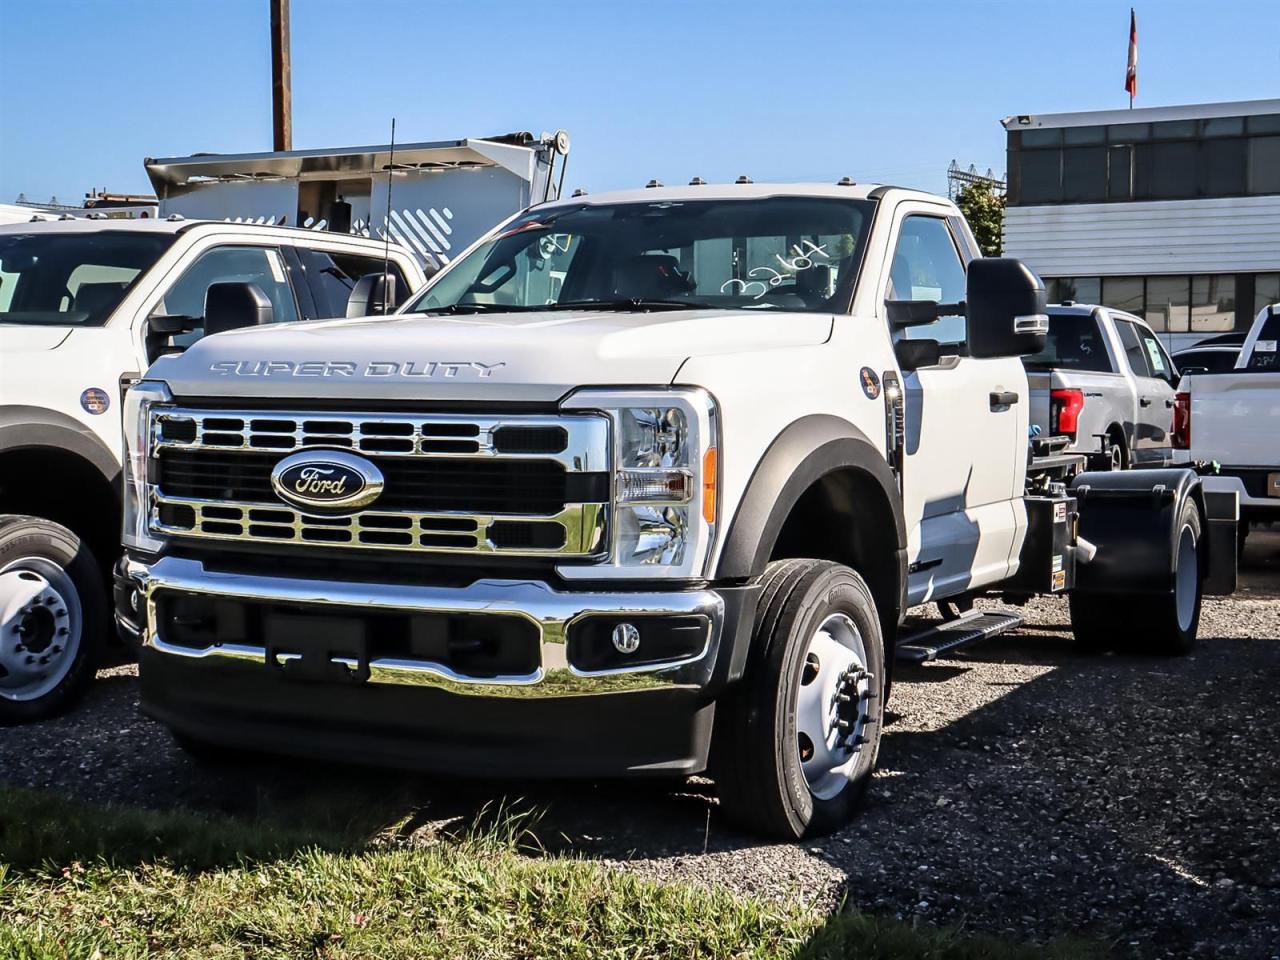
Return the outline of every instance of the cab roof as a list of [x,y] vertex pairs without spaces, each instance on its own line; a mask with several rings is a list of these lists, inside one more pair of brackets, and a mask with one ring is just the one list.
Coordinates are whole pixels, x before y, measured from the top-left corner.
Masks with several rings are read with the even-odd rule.
[[950,204],[945,198],[923,191],[889,185],[853,183],[846,184],[822,183],[757,183],[693,184],[673,186],[654,185],[636,189],[569,196],[537,205],[537,209],[567,205],[592,204],[647,203],[669,201],[749,199],[783,196],[865,200],[896,199],[913,199]]
[[[329,233],[296,227],[220,220],[152,218],[122,219],[82,217],[0,224],[0,234],[83,234],[109,231],[160,234],[177,234],[194,228],[217,227],[241,231],[260,232],[269,237],[283,234],[314,239],[321,232],[325,237],[375,245],[381,249],[383,240],[342,233]],[[392,245],[398,247],[404,246],[393,240]]]

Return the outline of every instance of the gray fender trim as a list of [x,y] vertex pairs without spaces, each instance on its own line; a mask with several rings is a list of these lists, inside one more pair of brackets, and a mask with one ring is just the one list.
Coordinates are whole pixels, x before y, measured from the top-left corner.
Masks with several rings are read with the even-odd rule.
[[[895,629],[905,609],[906,574],[906,529],[897,481],[881,453],[854,424],[836,416],[822,414],[803,417],[789,425],[773,441],[753,473],[737,511],[730,524],[716,571],[717,581],[741,581],[760,575],[767,565],[786,518],[806,490],[821,477],[848,467],[859,471],[880,488],[891,508],[888,515],[873,518],[876,522],[892,524],[896,547],[893,557],[885,557],[885,563],[895,565],[898,588],[894,609],[880,611],[887,645],[892,645]],[[733,676],[740,675],[747,644],[736,644]],[[833,528],[831,536],[840,537],[846,532]]]
[[16,405],[0,407],[0,453],[16,450],[45,447],[68,451],[77,455],[92,464],[113,487],[118,487],[121,469],[119,460],[99,437],[86,427],[65,414],[43,408]]

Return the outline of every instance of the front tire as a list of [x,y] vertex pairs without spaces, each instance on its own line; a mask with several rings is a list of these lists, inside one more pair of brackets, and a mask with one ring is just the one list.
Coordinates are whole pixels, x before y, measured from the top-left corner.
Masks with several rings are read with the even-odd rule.
[[65,711],[80,698],[96,673],[107,631],[107,600],[99,565],[85,543],[69,529],[40,518],[25,516],[0,516],[0,724],[42,720]]
[[717,706],[715,771],[721,806],[728,818],[752,831],[787,841],[837,830],[851,819],[869,784],[878,753],[884,704],[885,664],[884,643],[874,599],[861,575],[844,566],[823,560],[786,560],[772,563],[765,572],[746,674]]

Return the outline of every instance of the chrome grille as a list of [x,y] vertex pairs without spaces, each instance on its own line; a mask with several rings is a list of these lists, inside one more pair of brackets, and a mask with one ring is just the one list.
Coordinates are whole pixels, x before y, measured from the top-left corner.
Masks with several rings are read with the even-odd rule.
[[[545,416],[473,416],[442,414],[336,414],[329,412],[217,411],[161,407],[153,415],[151,528],[172,537],[428,552],[587,557],[603,551],[611,497],[608,472],[609,431],[607,420],[595,415]],[[386,477],[386,490],[370,507],[340,515],[307,513],[276,498],[269,479],[276,462],[301,450],[355,451],[377,465]]]

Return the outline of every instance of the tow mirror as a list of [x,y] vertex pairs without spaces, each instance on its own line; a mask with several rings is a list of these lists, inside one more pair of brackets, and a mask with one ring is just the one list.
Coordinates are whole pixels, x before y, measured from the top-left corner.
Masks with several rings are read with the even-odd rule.
[[155,334],[162,336],[170,336],[189,332],[198,328],[203,322],[202,318],[183,315],[153,314],[148,319],[149,328]]
[[270,300],[257,284],[246,282],[218,282],[210,285],[206,292],[205,303],[204,332],[206,336],[250,326],[268,324],[273,321],[273,308]]
[[931,324],[945,316],[962,315],[965,311],[965,304],[947,304],[929,300],[886,300],[886,309],[889,322],[896,328],[904,328]]
[[346,313],[346,317],[350,318],[391,313],[399,306],[397,279],[394,274],[379,272],[366,275],[358,279],[349,296]]
[[977,358],[1020,356],[1037,353],[1044,349],[1049,326],[1045,288],[1038,276],[1020,260],[1003,258],[981,258],[971,262],[968,269],[966,299],[968,355]]
[[894,351],[900,367],[904,370],[914,370],[926,367],[937,366],[941,361],[941,347],[938,341],[930,339],[902,339],[894,343]]

